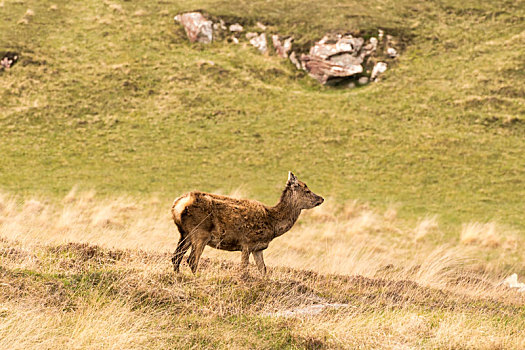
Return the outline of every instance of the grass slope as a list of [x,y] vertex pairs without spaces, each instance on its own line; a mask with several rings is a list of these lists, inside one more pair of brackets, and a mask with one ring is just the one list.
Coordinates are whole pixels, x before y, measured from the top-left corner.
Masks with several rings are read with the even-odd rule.
[[[0,50],[20,51],[21,60],[12,70],[0,73],[3,88],[0,99],[0,184],[3,189],[21,194],[64,195],[75,184],[104,193],[160,193],[163,200],[192,189],[229,191],[241,185],[251,196],[270,203],[276,201],[287,171],[292,169],[319,193],[344,200],[358,198],[384,208],[393,202],[402,204],[401,215],[414,219],[431,212],[453,227],[472,220],[496,220],[523,230],[525,226],[524,208],[525,151],[524,87],[525,7],[522,2],[446,1],[369,1],[366,6],[357,1],[285,1],[228,2],[224,1],[58,1],[6,0],[0,8]],[[396,67],[387,72],[382,82],[350,91],[319,87],[314,81],[275,56],[263,57],[250,47],[217,42],[207,46],[188,43],[183,30],[172,22],[175,14],[198,7],[213,15],[238,20],[250,27],[258,20],[270,25],[269,31],[295,35],[301,47],[321,37],[325,31],[340,29],[362,30],[368,36],[380,27],[399,36],[407,44]]]
[[[0,244],[3,263],[0,269],[0,296],[1,308],[0,347],[12,349],[77,348],[89,349],[112,348],[247,348],[258,349],[309,348],[413,348],[522,348],[525,344],[523,332],[525,311],[518,295],[471,296],[424,287],[409,281],[389,281],[379,278],[347,277],[281,268],[272,269],[270,278],[260,279],[254,269],[244,274],[230,263],[204,259],[198,278],[184,274],[175,277],[166,262],[170,256],[133,250],[109,250],[86,244],[72,244],[53,246],[21,246],[11,241],[2,240]],[[319,303],[345,303],[344,307],[326,310],[317,314],[299,312]],[[471,281],[464,285],[465,290],[480,287]],[[296,313],[291,317],[285,317],[286,311]]]

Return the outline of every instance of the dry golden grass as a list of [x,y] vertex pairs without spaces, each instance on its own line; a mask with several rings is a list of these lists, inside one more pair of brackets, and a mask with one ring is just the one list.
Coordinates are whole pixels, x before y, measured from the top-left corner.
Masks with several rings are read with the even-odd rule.
[[[253,265],[247,273],[239,269],[240,254],[206,249],[197,276],[192,276],[185,264],[181,275],[173,274],[170,257],[179,237],[169,215],[170,203],[126,197],[100,198],[93,192],[79,192],[74,188],[59,204],[40,198],[23,201],[16,197],[0,193],[0,348],[203,348],[277,348],[288,347],[311,348],[524,348],[525,338],[521,331],[525,325],[524,295],[497,285],[502,279],[523,262],[517,238],[509,245],[510,237],[499,227],[465,225],[460,238],[446,238],[440,230],[437,216],[427,216],[414,224],[398,219],[396,210],[391,208],[382,213],[358,201],[340,205],[330,200],[316,210],[306,211],[292,230],[272,243],[264,255],[270,268],[268,278],[260,278]],[[486,245],[487,237],[500,243]]]

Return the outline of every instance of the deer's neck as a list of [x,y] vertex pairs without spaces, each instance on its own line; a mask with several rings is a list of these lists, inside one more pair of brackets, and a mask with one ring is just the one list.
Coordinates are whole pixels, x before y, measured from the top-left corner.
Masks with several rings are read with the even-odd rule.
[[275,237],[279,236],[290,230],[297,220],[301,212],[301,208],[297,207],[292,199],[288,195],[287,190],[285,190],[282,195],[280,201],[274,206],[269,209],[270,215],[273,221],[275,233]]

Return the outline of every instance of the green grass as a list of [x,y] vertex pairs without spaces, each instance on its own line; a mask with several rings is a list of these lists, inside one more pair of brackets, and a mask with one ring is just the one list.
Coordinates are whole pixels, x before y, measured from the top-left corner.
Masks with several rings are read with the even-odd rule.
[[[6,1],[0,9],[0,51],[14,50],[20,52],[22,60],[9,71],[0,73],[3,89],[0,95],[0,188],[19,194],[65,195],[74,184],[106,194],[157,194],[166,200],[190,189],[230,191],[240,186],[252,197],[268,203],[276,202],[288,170],[294,170],[316,193],[344,200],[357,198],[383,208],[395,203],[401,207],[400,215],[412,219],[434,212],[452,229],[467,221],[496,220],[525,231],[525,162],[524,47],[525,39],[525,7],[522,2],[444,1],[370,1],[280,2],[173,1],[111,2],[122,6],[122,13],[99,1]],[[297,36],[297,45],[304,48],[329,30],[348,29],[370,35],[379,27],[400,37],[405,47],[396,66],[388,70],[382,82],[353,90],[325,88],[275,56],[263,57],[250,47],[217,42],[207,46],[188,43],[183,30],[172,21],[176,13],[197,8],[253,26],[258,20],[270,25],[269,31]],[[17,24],[28,8],[34,11],[27,24]]]

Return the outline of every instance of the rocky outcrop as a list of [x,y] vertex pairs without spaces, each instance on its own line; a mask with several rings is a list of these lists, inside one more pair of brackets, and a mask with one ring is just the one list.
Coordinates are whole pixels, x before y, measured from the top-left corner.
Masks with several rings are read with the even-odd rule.
[[178,15],[174,19],[183,25],[191,42],[209,43],[213,40],[225,39],[229,42],[238,44],[245,40],[263,54],[269,54],[267,35],[271,35],[271,41],[276,55],[284,59],[288,59],[298,69],[303,70],[322,84],[327,85],[335,85],[347,82],[348,87],[367,84],[372,81],[377,81],[387,69],[390,63],[399,57],[396,39],[390,35],[385,34],[383,30],[378,30],[377,37],[373,36],[366,40],[364,38],[347,33],[329,33],[311,46],[307,53],[293,50],[294,36],[286,36],[275,33],[267,33],[269,27],[259,22],[247,29],[253,30],[243,34],[246,27],[238,23],[225,23],[223,19],[209,20],[197,11]]

